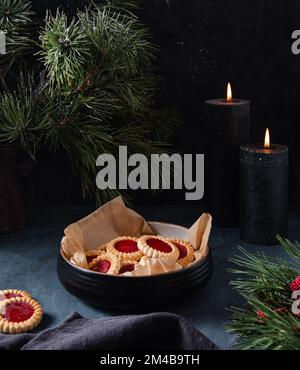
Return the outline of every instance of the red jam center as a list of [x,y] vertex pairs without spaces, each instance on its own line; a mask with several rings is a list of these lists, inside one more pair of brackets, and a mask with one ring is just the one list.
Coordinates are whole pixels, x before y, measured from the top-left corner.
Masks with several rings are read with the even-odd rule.
[[183,245],[178,243],[174,243],[178,249],[180,253],[179,254],[179,259],[183,258],[187,256],[187,250],[186,246]]
[[119,240],[115,245],[115,250],[116,248],[119,252],[126,253],[133,253],[138,251],[137,242],[133,240]]
[[147,244],[152,248],[159,251],[166,253],[168,253],[172,252],[172,249],[168,244],[161,240],[153,238],[154,239],[151,239],[147,240]]
[[120,269],[119,274],[125,273],[126,272],[130,272],[134,270],[134,264],[126,264],[128,265],[123,265]]
[[22,295],[20,294],[9,292],[7,293],[5,293],[5,299],[15,298],[18,297],[22,297]]
[[92,262],[93,259],[97,257],[97,255],[93,255],[95,256],[86,256],[87,262],[88,263]]
[[18,322],[23,322],[27,320],[33,315],[35,311],[33,307],[30,303],[24,302],[12,302],[7,305],[5,310],[4,317],[6,319],[11,322],[20,323]]
[[91,268],[92,270],[101,273],[107,273],[111,265],[111,262],[108,260],[100,260]]

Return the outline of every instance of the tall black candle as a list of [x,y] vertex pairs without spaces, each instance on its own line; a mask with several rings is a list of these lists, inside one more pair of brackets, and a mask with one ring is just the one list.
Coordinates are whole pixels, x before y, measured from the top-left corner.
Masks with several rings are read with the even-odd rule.
[[249,142],[250,122],[250,102],[247,100],[232,99],[231,89],[228,83],[227,99],[221,99],[207,100],[205,103],[205,136],[206,140],[205,161],[205,195],[206,193],[210,213],[212,214],[215,223],[219,226],[229,227],[238,225],[238,179],[239,157],[239,146]]
[[240,230],[241,238],[249,243],[269,245],[276,244],[276,235],[287,236],[288,216],[287,218],[288,204],[288,149],[286,146],[273,144],[269,147],[268,140],[268,132],[266,132],[266,139],[265,145],[254,144],[244,145],[240,147]]

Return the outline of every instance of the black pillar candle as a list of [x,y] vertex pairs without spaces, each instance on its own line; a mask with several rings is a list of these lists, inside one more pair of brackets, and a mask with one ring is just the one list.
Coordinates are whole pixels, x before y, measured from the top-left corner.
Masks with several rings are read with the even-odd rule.
[[288,206],[288,149],[286,146],[273,144],[268,148],[258,144],[241,145],[240,152],[240,230],[241,238],[249,243],[269,245],[276,244],[276,235],[287,236],[287,230],[288,220],[287,216]]
[[248,100],[228,99],[228,94],[226,99],[221,99],[207,100],[205,103],[205,136],[206,140],[205,161],[205,192],[210,213],[212,214],[215,224],[226,227],[237,226],[239,218],[238,213],[238,180],[239,158],[239,146],[249,142],[250,124],[250,103]]

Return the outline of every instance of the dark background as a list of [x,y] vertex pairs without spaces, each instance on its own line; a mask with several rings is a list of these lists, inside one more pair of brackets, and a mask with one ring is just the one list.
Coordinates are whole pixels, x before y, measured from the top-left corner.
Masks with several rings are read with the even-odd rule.
[[[154,41],[161,49],[157,64],[157,71],[163,78],[162,88],[158,103],[174,108],[183,122],[182,126],[176,129],[172,141],[176,150],[186,153],[204,153],[203,120],[203,101],[209,98],[218,98],[225,95],[225,88],[228,81],[232,83],[234,97],[250,99],[252,104],[252,124],[251,133],[252,141],[263,141],[265,128],[270,127],[271,141],[287,145],[290,150],[290,204],[300,204],[300,127],[299,123],[300,105],[300,56],[293,55],[291,51],[291,34],[293,30],[300,29],[300,3],[296,0],[283,1],[277,0],[254,0],[248,1],[234,0],[144,0],[140,16],[144,23],[148,25],[154,37]],[[79,181],[73,176],[69,161],[61,153],[58,158],[46,153],[41,153],[31,175],[23,180],[26,204],[53,203],[82,203]],[[60,5],[71,14],[83,1],[44,1],[33,0],[33,6],[43,19],[46,8],[54,9]],[[135,192],[137,202],[162,202],[175,203],[184,201],[183,195],[176,192],[164,192],[153,197],[148,194]]]

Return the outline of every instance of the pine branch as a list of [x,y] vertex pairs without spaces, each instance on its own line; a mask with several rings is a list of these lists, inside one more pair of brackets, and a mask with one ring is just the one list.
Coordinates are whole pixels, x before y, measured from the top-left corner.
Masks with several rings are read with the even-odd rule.
[[97,194],[98,199],[102,201],[116,194],[116,191],[97,192],[95,184],[96,170],[95,161],[100,153],[109,153],[118,156],[119,145],[127,145],[129,153],[142,153],[147,156],[166,150],[166,145],[160,141],[174,128],[175,120],[171,118],[169,125],[162,120],[165,116],[162,111],[156,111],[153,107],[158,80],[151,70],[157,49],[150,43],[148,30],[129,12],[117,12],[114,6],[110,3],[98,8],[90,8],[78,13],[76,18],[70,20],[60,11],[54,16],[48,13],[45,27],[40,36],[41,42],[40,57],[46,68],[49,81],[48,108],[45,113],[47,124],[45,128],[46,134],[45,138],[47,145],[54,149],[63,148],[68,154],[73,164],[73,168],[81,177],[84,194]]
[[[83,196],[94,196],[100,202],[104,202],[120,192],[113,190],[97,191],[95,182],[96,174],[96,158],[103,153],[110,153],[118,157],[119,145],[127,145],[129,153],[143,153],[148,157],[153,153],[167,152],[168,147],[163,141],[171,134],[176,121],[171,113],[155,109],[155,95],[159,80],[153,73],[153,64],[157,51],[156,47],[151,43],[149,31],[139,21],[134,13],[137,8],[137,0],[127,1],[108,1],[103,5],[91,6],[84,11],[78,11],[76,17],[70,19],[59,9],[54,15],[47,13],[44,26],[39,35],[40,45],[38,56],[44,70],[42,80],[31,75],[23,79],[16,90],[7,90],[0,95],[0,142],[19,145],[33,157],[40,146],[48,147],[53,151],[64,150],[70,158],[75,175],[81,178]],[[32,24],[32,15],[30,3],[24,0],[6,0],[2,3],[10,6],[10,14],[5,14],[7,7],[0,8],[0,19],[11,33],[9,37],[13,37],[12,45],[16,48],[12,58],[8,59],[10,67],[31,42],[29,37]],[[23,37],[23,48],[17,49]]]
[[[287,350],[300,349],[300,320],[290,312],[291,306],[289,307],[289,311],[284,313],[276,311],[254,296],[245,295],[244,298],[247,300],[248,308],[244,309],[234,307],[230,310],[232,314],[231,319],[231,323],[226,326],[226,330],[231,333],[237,335],[236,348],[246,350],[252,349],[271,350]],[[263,312],[266,317],[262,318],[258,317],[257,312]]]
[[[72,92],[74,88],[81,89],[83,84],[87,81],[103,82],[104,76],[110,81],[119,81],[127,76],[132,77],[141,73],[151,66],[155,49],[147,40],[148,32],[140,26],[137,20],[123,16],[117,13],[113,13],[108,10],[98,10],[78,12],[77,20],[68,21],[67,17],[62,13],[57,13],[55,17],[48,13],[46,20],[46,26],[40,37],[42,44],[41,58],[49,72],[50,78],[57,87],[62,88],[65,84]],[[97,79],[99,72],[101,76],[99,81]]]
[[278,238],[288,254],[292,257],[292,261],[288,262],[280,258],[269,257],[264,255],[263,253],[251,254],[240,248],[244,255],[230,259],[238,268],[229,270],[240,277],[230,283],[247,302],[246,308],[231,307],[231,323],[226,326],[226,330],[237,335],[237,341],[236,346],[241,349],[300,349],[300,319],[293,314],[291,308],[293,302],[292,295],[289,285],[300,273],[299,262],[299,243],[294,244],[285,239]]
[[292,259],[294,263],[293,263],[295,267],[299,272],[300,270],[300,244],[297,242],[294,243],[294,244],[287,239],[279,236],[277,236],[277,239],[282,246],[283,246],[285,250]]
[[31,2],[24,0],[2,0],[0,4],[0,29],[8,32],[22,29],[27,26],[31,24],[31,18],[34,14],[31,9]]
[[290,264],[278,258],[267,257],[262,253],[258,253],[255,255],[250,254],[241,248],[239,248],[243,255],[229,260],[240,268],[238,269],[231,269],[230,272],[241,275],[239,276],[245,275],[245,278],[239,278],[232,282],[233,287],[239,291],[249,294],[256,294],[262,298],[267,299],[271,302],[278,300],[280,295],[283,295],[282,300],[286,299],[287,284],[297,275],[297,271],[293,270]]
[[33,158],[35,158],[35,153],[41,139],[42,118],[41,113],[42,108],[40,107],[41,100],[39,96],[41,93],[40,87],[36,87],[33,76],[30,73],[26,74],[21,73],[19,80],[19,84],[16,90],[12,91],[6,91],[0,94],[0,143],[6,143],[12,145],[18,145],[28,153]]
[[33,41],[31,37],[34,22],[33,21],[34,13],[31,9],[31,3],[26,0],[2,0],[0,4],[0,30],[5,32],[6,38],[6,54],[1,56],[0,60],[1,70],[1,78],[4,78],[19,57],[28,54],[33,46]]
[[76,80],[78,85],[83,80],[84,66],[85,63],[90,57],[87,45],[87,39],[78,20],[73,19],[70,23],[67,17],[63,12],[57,10],[55,17],[51,13],[47,13],[45,21],[45,27],[40,36],[42,50],[39,53],[45,66],[48,70],[50,82],[52,83],[54,89],[59,88],[63,88],[65,85],[72,86]]

